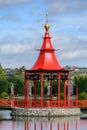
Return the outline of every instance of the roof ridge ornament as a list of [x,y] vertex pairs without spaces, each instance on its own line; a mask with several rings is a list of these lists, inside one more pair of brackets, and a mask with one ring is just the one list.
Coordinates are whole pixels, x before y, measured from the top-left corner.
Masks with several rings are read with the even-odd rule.
[[48,13],[46,13],[46,23],[44,27],[46,31],[48,31],[50,27],[49,23],[48,22]]

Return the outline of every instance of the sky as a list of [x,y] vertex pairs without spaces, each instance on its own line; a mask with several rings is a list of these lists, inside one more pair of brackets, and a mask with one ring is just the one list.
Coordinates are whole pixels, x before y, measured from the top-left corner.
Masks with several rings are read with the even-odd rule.
[[19,67],[24,66],[28,69],[32,68],[32,67],[36,61],[39,54],[40,53],[34,49],[39,48],[41,48],[43,41],[43,39],[45,32],[44,26],[46,22],[46,13],[48,13],[48,21],[50,25],[50,29],[49,30],[52,42],[53,47],[56,49],[60,49],[59,51],[55,52],[59,63],[63,67],[67,65],[71,66],[86,67],[87,67],[87,0],[0,0],[0,64],[5,68],[15,68]]

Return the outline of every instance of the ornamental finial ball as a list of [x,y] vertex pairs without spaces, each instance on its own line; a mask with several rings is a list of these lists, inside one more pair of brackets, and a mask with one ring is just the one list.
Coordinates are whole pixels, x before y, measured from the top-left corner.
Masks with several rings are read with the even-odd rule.
[[44,27],[46,29],[44,30],[49,30],[50,26],[47,22]]

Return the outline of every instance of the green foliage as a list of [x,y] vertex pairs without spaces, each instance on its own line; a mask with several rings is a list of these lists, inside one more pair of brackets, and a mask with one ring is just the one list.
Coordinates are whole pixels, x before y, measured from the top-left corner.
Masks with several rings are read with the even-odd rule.
[[54,80],[52,83],[52,87],[53,95],[57,95],[58,93],[58,88],[57,90],[58,86],[57,88],[58,84],[57,86],[57,81]]
[[[13,73],[6,73],[5,72],[1,64],[0,67],[0,94],[4,92],[5,92],[9,94],[11,93],[11,86],[13,82],[14,86],[15,95],[23,95],[24,93],[24,72],[25,68],[24,66],[22,67],[13,69]],[[79,75],[75,76],[74,75],[73,81],[75,85],[74,86],[74,95],[76,91],[76,87],[78,86],[79,94],[80,98],[79,96],[80,100],[82,97],[82,100],[85,96],[83,93],[82,95],[79,93],[86,92],[87,94],[87,75],[83,76]],[[58,93],[58,84],[57,80],[53,80],[52,83],[52,90],[53,96],[56,96]],[[64,89],[64,84],[62,80],[60,84],[61,99],[65,98],[64,97],[64,93],[63,95]],[[40,95],[40,81],[37,80],[36,83],[36,91],[37,95]],[[47,88],[49,84],[49,80],[45,80],[47,81],[44,81],[44,92],[43,92],[45,96],[47,93]],[[31,84],[32,88],[32,92],[34,93],[34,83],[32,80]],[[11,72],[11,69],[7,69],[10,71],[8,72]]]
[[4,79],[4,80],[7,79],[6,75],[2,66],[1,64],[0,66],[0,81]]
[[14,70],[14,74],[8,75],[9,86],[8,89],[8,93],[11,93],[11,86],[12,82],[14,85],[14,89],[15,95],[19,95],[17,94],[22,95],[24,94],[24,72],[23,68],[17,68]]
[[19,94],[19,95],[23,95],[24,93],[24,85],[23,80],[21,80],[17,78],[13,79],[15,80],[14,83],[14,91],[16,95]]
[[[14,69],[14,73],[11,73],[11,69],[7,69],[9,70],[9,73],[7,73],[7,76],[2,66],[0,64],[0,92],[2,95],[4,91],[5,92],[9,94],[11,93],[11,86],[13,82],[14,86],[15,94],[22,94],[23,96],[24,90],[24,71],[25,67],[23,66],[24,67]],[[2,96],[3,98],[3,95]]]
[[78,97],[80,99],[78,100],[82,100],[86,99],[87,95],[86,92],[81,92]]
[[[53,95],[57,95],[58,93],[58,84],[57,80],[53,80],[52,83],[52,87]],[[63,88],[64,84],[62,80],[60,83],[60,91],[63,92]]]
[[60,95],[61,100],[64,100],[64,94],[63,91]]
[[48,94],[47,93],[48,81],[46,81],[48,80],[44,81],[44,95]]
[[5,92],[2,92],[0,95],[1,98],[4,98],[8,96],[9,95]]
[[40,81],[37,80],[36,83],[36,91],[37,95],[40,95]]
[[2,91],[8,92],[8,83],[7,76],[4,71],[3,67],[0,65],[0,93],[4,92]]
[[64,83],[61,79],[60,86],[61,86],[60,89],[61,93],[64,92]]
[[75,85],[74,88],[74,95],[75,93],[76,86],[78,86],[79,93],[84,92],[86,92],[87,94],[87,75],[83,76],[80,76],[78,75],[74,77],[73,81]]

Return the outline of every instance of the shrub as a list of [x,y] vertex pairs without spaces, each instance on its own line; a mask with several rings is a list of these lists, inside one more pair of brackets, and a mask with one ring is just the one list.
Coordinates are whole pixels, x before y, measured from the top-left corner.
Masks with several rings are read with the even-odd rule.
[[5,92],[2,92],[0,95],[1,98],[4,98],[8,96],[9,95]]
[[79,100],[82,100],[86,99],[87,95],[86,92],[81,92],[78,97]]

